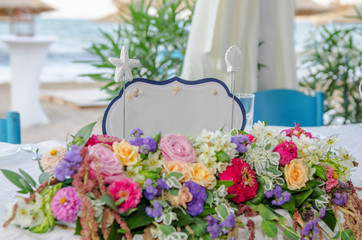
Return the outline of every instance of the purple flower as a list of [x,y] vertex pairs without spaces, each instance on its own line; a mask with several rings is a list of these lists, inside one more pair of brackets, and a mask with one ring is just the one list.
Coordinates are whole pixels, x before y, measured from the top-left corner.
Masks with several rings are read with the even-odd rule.
[[226,219],[220,223],[220,227],[222,228],[222,233],[225,234],[229,233],[229,232],[233,227],[234,229],[235,223],[235,216],[233,212],[230,212],[229,216]]
[[136,128],[132,130],[130,134],[132,137],[138,138],[143,135],[144,135],[143,131],[139,128]]
[[134,146],[138,146],[139,148],[139,153],[147,154],[150,152],[155,152],[153,151],[157,150],[157,144],[152,138],[146,137],[148,138],[135,138],[130,140],[129,143]]
[[162,215],[162,208],[161,204],[155,201],[152,203],[153,209],[149,207],[146,207],[145,212],[146,210],[146,214],[150,217],[154,218],[159,217]]
[[207,230],[210,234],[211,238],[213,239],[219,236],[220,232],[219,225],[218,226],[219,221],[217,219],[210,215],[209,214],[206,218],[207,222],[208,220],[208,225]]
[[157,196],[161,196],[162,194],[162,190],[169,190],[169,186],[167,185],[165,181],[164,182],[161,178],[156,181],[157,183]]
[[146,185],[152,185],[153,183],[153,182],[149,177],[145,182]]
[[306,239],[305,237],[307,237],[310,239],[312,239],[314,235],[319,233],[319,228],[318,230],[317,224],[320,219],[324,217],[325,213],[325,209],[320,209],[320,212],[319,217],[313,218],[310,219],[312,220],[307,221],[304,227],[301,232],[303,238]]
[[231,141],[237,145],[236,150],[237,151],[240,153],[243,153],[247,151],[246,143],[250,143],[250,142],[247,136],[245,135],[236,135],[231,137]]
[[146,198],[146,199],[150,200],[154,200],[157,195],[158,192],[157,189],[152,186],[147,186],[144,191],[144,195]]
[[342,206],[346,204],[347,202],[347,196],[346,192],[335,192],[334,194],[335,198],[333,198],[334,203],[339,206]]
[[277,206],[281,206],[284,204],[289,202],[291,197],[291,195],[289,192],[285,191],[283,192],[281,187],[277,185],[275,188],[275,189],[265,192],[265,196],[268,198],[273,198],[274,196],[274,200],[272,200],[272,205]]
[[81,163],[83,159],[80,153],[81,148],[80,148],[76,146],[72,146],[70,151],[68,151],[65,155],[64,160],[59,163],[58,165],[54,170],[54,174],[58,180],[63,181],[64,181],[66,177],[70,177],[74,175],[79,169],[81,165]]
[[198,215],[202,213],[204,209],[203,205],[206,200],[207,196],[206,189],[203,187],[192,181],[187,181],[189,182],[185,182],[186,187],[188,187],[190,192],[191,193],[193,197],[191,201],[187,203],[187,207],[186,211],[192,216],[194,216]]

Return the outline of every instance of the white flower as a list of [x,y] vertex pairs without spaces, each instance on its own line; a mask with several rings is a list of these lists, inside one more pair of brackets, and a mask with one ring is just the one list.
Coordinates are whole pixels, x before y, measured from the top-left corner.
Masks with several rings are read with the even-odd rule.
[[27,228],[31,226],[33,221],[32,210],[33,206],[29,205],[31,204],[26,204],[25,200],[24,199],[20,199],[17,203],[18,206],[15,217],[13,221],[14,224],[18,225],[22,228]]
[[340,138],[336,135],[331,135],[333,136],[330,136],[324,139],[325,145],[328,148],[334,147],[335,146],[338,141],[339,143]]
[[237,156],[236,146],[237,147],[235,143],[231,142],[231,134],[218,130],[214,132],[210,131],[203,130],[200,136],[196,137],[193,145],[196,151],[198,156],[197,158],[197,162],[202,162],[211,169],[214,174],[223,172],[226,168],[228,164],[217,162],[217,153],[221,151],[228,155],[231,160]]
[[151,151],[148,155],[147,159],[142,162],[142,165],[148,167],[146,168],[151,170],[154,169],[161,168],[164,161],[163,159],[160,159],[160,152],[158,149],[157,151],[153,153]]
[[127,169],[126,173],[127,177],[128,177],[134,180],[142,187],[145,181],[145,176],[142,174],[140,174],[141,169],[142,171],[142,166],[136,166],[138,167],[131,166],[127,166]]

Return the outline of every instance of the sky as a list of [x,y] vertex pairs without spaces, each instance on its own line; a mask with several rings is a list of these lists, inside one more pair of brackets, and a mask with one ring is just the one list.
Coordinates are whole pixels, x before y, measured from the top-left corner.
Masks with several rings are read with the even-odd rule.
[[[60,18],[83,19],[97,19],[108,15],[116,12],[117,11],[116,7],[112,4],[112,0],[42,0],[46,3],[57,9],[56,11],[48,12],[41,15],[44,18]],[[339,0],[341,4],[360,2],[361,4],[362,0]],[[312,0],[321,4],[327,4],[334,0]]]

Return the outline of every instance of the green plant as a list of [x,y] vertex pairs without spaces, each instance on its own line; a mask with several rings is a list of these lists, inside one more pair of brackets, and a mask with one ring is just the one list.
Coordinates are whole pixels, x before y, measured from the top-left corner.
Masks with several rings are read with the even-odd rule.
[[313,39],[307,46],[302,65],[302,69],[307,71],[308,73],[299,84],[309,90],[321,90],[325,92],[326,106],[326,112],[329,118],[326,124],[337,123],[342,120],[343,124],[352,123],[358,123],[362,122],[362,103],[358,89],[359,83],[362,79],[362,71],[361,73],[362,62],[361,58],[362,52],[360,43],[361,41],[362,32],[360,27],[350,27],[342,29],[335,26],[328,26],[324,25],[319,28],[317,32],[317,37]]
[[[143,0],[138,1],[134,0],[128,5],[129,13],[121,15],[124,23],[110,33],[99,30],[103,39],[101,42],[94,42],[86,51],[98,57],[96,61],[81,61],[90,63],[94,66],[106,70],[102,73],[90,74],[85,74],[82,76],[88,76],[96,81],[104,82],[105,84],[102,89],[109,94],[111,99],[118,95],[123,83],[118,83],[114,82],[114,66],[108,62],[108,57],[119,57],[122,44],[127,46],[130,58],[134,57],[140,60],[141,67],[133,70],[133,76],[156,80],[165,80],[174,75],[180,75],[188,37],[189,30],[191,22],[191,14],[184,18],[180,18],[180,13],[185,13],[186,10],[192,13],[193,0],[162,0],[158,1],[150,0],[147,1]],[[149,14],[151,8],[155,8],[155,14]]]

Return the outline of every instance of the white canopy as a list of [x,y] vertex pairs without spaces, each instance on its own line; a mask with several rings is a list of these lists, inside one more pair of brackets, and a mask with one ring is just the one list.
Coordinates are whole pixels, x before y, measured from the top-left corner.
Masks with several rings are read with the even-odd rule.
[[[230,85],[230,76],[226,71],[226,65],[224,59],[225,53],[229,46],[236,45],[242,50],[242,65],[241,72],[236,75],[236,92],[253,92],[257,90],[275,88],[296,88],[297,84],[296,78],[293,28],[294,6],[293,1],[285,0],[198,0],[196,4],[183,67],[182,78],[189,80],[194,80],[207,77],[215,77]],[[258,62],[267,66],[258,72]],[[260,42],[264,43],[259,47]]]

